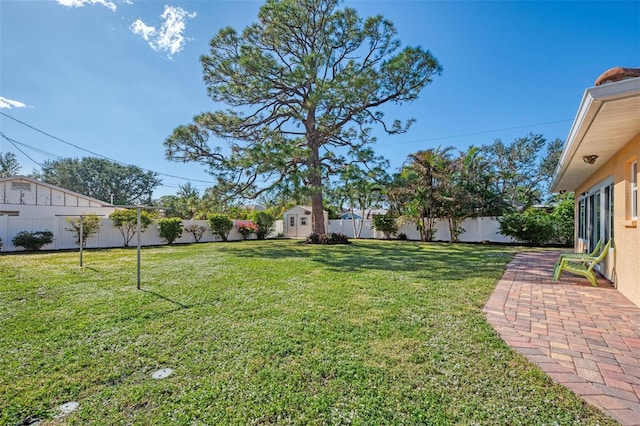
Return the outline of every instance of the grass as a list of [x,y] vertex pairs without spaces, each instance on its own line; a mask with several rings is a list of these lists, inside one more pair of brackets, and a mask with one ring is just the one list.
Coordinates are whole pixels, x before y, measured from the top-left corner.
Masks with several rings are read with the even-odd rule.
[[[0,255],[0,424],[20,424],[37,417],[47,424],[324,424],[611,424],[609,420],[506,346],[485,320],[482,309],[515,249],[508,247],[368,241],[358,241],[348,246],[310,246],[291,241],[251,241],[148,248],[142,251],[142,291],[136,290],[135,251],[128,249],[85,251],[85,268],[79,268],[77,252]],[[56,407],[68,401],[79,401],[79,409],[63,419],[54,419]],[[172,376],[162,380],[151,379],[152,372],[160,368],[173,368]]]

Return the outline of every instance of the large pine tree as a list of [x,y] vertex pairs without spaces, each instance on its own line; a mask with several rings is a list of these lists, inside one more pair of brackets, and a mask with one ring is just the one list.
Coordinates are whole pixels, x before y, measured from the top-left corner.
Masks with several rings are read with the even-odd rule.
[[[412,121],[386,120],[380,108],[383,104],[411,102],[442,68],[430,52],[418,47],[401,48],[394,25],[380,15],[362,19],[353,8],[339,8],[338,0],[269,0],[260,9],[258,22],[249,26],[240,34],[232,28],[224,28],[210,42],[210,53],[201,58],[204,79],[210,98],[229,107],[196,116],[192,124],[178,127],[165,142],[167,158],[178,161],[196,161],[206,164],[219,183],[217,189],[226,194],[252,196],[275,187],[291,191],[306,191],[312,202],[312,224],[314,232],[324,233],[323,206],[323,183],[328,176],[338,172],[344,163],[360,160],[359,155],[373,143],[370,126],[378,124],[388,133],[399,133],[407,130]],[[209,146],[210,136],[229,143],[229,147]]]

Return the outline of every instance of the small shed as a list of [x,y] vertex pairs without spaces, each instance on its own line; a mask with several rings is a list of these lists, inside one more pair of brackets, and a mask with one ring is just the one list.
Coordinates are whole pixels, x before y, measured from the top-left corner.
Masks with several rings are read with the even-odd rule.
[[[285,212],[283,215],[284,226],[283,231],[285,237],[296,238],[303,238],[312,233],[312,223],[311,218],[312,210],[310,206],[298,206],[293,207]],[[328,211],[323,211],[324,217],[325,230],[328,231],[329,226],[328,215]]]

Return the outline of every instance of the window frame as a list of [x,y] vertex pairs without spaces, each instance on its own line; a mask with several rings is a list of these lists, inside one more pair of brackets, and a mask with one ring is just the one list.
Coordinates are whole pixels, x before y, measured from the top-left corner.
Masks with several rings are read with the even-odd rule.
[[614,197],[615,188],[613,178],[611,177],[599,182],[577,197],[577,237],[582,240],[586,240],[587,244],[584,249],[591,252],[598,240],[602,238],[605,243],[610,239],[614,237],[614,217],[613,213]]
[[637,221],[638,217],[638,161],[636,160],[630,164],[630,217],[632,221]]

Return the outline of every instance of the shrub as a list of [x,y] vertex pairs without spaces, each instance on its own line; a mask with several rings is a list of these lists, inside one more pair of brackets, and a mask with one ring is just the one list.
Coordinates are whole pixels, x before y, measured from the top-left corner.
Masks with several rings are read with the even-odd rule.
[[559,244],[570,246],[574,244],[574,223],[575,219],[574,214],[575,203],[573,194],[570,194],[559,201],[556,205],[551,215],[553,220],[555,233],[554,238]]
[[404,233],[400,233],[397,235],[397,239],[399,240],[403,240],[403,241],[408,239],[406,234]]
[[258,240],[264,240],[273,230],[273,225],[275,222],[275,218],[270,214],[266,212],[262,211],[258,211],[253,214],[253,221],[257,227],[257,231],[255,233]]
[[373,228],[376,230],[384,233],[386,239],[390,239],[392,235],[398,231],[398,227],[395,218],[389,215],[373,215]]
[[318,233],[313,233],[306,237],[306,242],[309,244],[322,244],[326,245],[345,244],[350,244],[348,238],[345,234],[339,233],[326,233],[322,234]]
[[225,215],[221,214],[213,214],[209,219],[209,224],[212,234],[217,235],[221,237],[223,241],[227,241],[227,238],[229,233],[233,227],[233,221]]
[[85,248],[89,238],[100,231],[101,223],[101,219],[94,213],[88,214],[79,217],[68,217],[64,220],[70,224],[71,228],[64,228],[67,230],[75,233],[75,244],[80,245],[81,237],[80,233],[81,223],[82,225],[82,247]]
[[248,240],[250,236],[258,231],[258,227],[253,223],[251,221],[247,221],[245,222],[241,222],[236,225],[238,231],[242,236],[244,240]]
[[499,221],[500,233],[530,245],[542,245],[551,241],[554,237],[555,232],[551,215],[542,209],[530,208],[521,213],[514,213],[503,216]]
[[207,228],[203,226],[193,224],[184,228],[184,232],[187,232],[192,234],[195,240],[195,242],[199,242]]
[[42,231],[38,231],[32,232],[26,231],[22,231],[15,236],[12,240],[12,243],[17,247],[24,247],[25,250],[33,251],[41,249],[44,245],[49,244],[53,242],[53,232],[46,230]]
[[[114,226],[119,229],[123,237],[125,247],[128,247],[131,240],[137,231],[137,211],[133,209],[129,209],[125,210],[117,210],[110,214],[109,217],[112,221]],[[141,210],[141,232],[144,232],[153,221],[147,211]]]
[[182,235],[183,231],[183,224],[182,219],[178,218],[163,218],[158,220],[158,225],[159,233],[160,237],[164,239],[168,244],[172,244],[176,239]]

